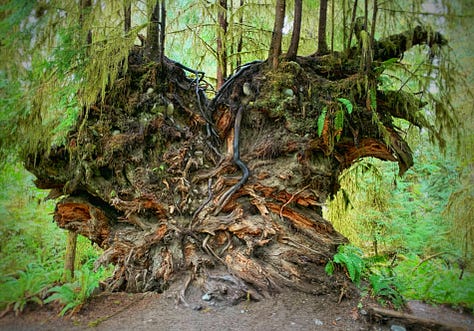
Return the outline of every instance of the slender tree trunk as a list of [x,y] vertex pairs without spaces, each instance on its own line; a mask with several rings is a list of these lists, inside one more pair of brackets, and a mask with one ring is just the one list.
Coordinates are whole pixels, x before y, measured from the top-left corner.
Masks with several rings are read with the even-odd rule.
[[147,49],[147,54],[150,59],[162,62],[164,53],[165,27],[165,19],[166,17],[165,0],[157,1],[156,2],[151,14],[147,34],[147,41],[146,45]]
[[334,52],[334,43],[335,25],[335,1],[333,0],[331,2],[331,52]]
[[227,75],[227,64],[226,47],[225,38],[227,31],[228,22],[227,21],[227,0],[219,0],[218,17],[217,45],[217,88],[221,87]]
[[131,27],[131,4],[130,2],[126,2],[124,5],[124,32],[127,33],[130,31]]
[[328,0],[321,0],[320,5],[319,19],[318,40],[318,49],[317,53],[321,55],[329,53],[328,52],[328,48],[326,38],[327,13],[327,10]]
[[[67,233],[66,252],[65,256],[63,281],[65,282],[74,278],[74,270],[77,241],[77,233],[69,230]],[[91,11],[92,1],[90,0],[81,0],[80,5],[80,12],[79,23],[82,28],[85,23],[85,18],[87,11]],[[86,37],[86,44],[88,48],[92,43],[92,32],[88,29]]]
[[282,32],[284,23],[286,2],[285,0],[277,0],[275,8],[275,19],[269,53],[269,62],[275,70],[278,66],[279,61],[279,57],[281,54]]
[[157,59],[159,51],[159,43],[158,30],[160,10],[158,1],[157,0],[150,15],[150,19],[147,30],[147,40],[146,44],[147,50],[147,55],[152,59]]
[[297,54],[301,28],[302,8],[302,0],[295,0],[294,11],[294,19],[292,36],[290,45],[287,54],[287,59],[291,60],[295,59]]
[[378,1],[376,0],[374,0],[373,11],[372,22],[370,38],[372,48],[374,47],[375,37],[375,30],[377,21],[378,7]]
[[68,229],[67,234],[66,250],[65,257],[64,271],[63,280],[65,282],[70,281],[74,278],[75,266],[75,261],[77,241],[77,233]]
[[[243,32],[242,34],[243,28],[243,13],[241,12],[239,19],[240,32],[238,38],[237,50],[236,63],[236,67],[238,68],[242,63],[242,58],[241,53],[243,49]],[[240,0],[240,7],[243,7],[244,5],[244,0]]]
[[346,47],[347,37],[347,14],[346,10],[347,4],[347,0],[343,0],[342,2],[342,6],[343,24],[343,47]]
[[355,22],[356,19],[357,9],[358,0],[355,0],[352,12],[351,22],[351,26],[348,40],[347,49],[348,50],[351,48],[352,36],[354,32]]
[[[80,3],[80,12],[79,23],[82,28],[84,25],[85,16],[87,12],[91,10],[92,4],[92,0],[81,0]],[[92,31],[88,30],[86,38],[86,42],[89,46],[92,42]]]
[[165,0],[161,0],[161,11],[160,32],[160,43],[159,62],[163,64],[163,59],[165,50],[165,46],[166,26],[166,9]]

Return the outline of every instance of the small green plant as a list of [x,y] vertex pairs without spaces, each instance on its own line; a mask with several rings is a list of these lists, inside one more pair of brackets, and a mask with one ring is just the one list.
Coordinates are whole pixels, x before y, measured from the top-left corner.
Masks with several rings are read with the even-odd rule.
[[[343,98],[337,98],[337,101],[339,101],[339,107],[334,116],[334,129],[338,132],[335,139],[339,140],[341,136],[344,123],[345,115],[346,111],[350,116],[353,110],[353,106],[350,100]],[[325,106],[322,110],[320,115],[318,116],[317,123],[318,136],[321,136],[324,128],[324,125],[328,109]]]
[[405,301],[399,289],[400,285],[395,277],[386,275],[384,271],[378,274],[373,274],[368,277],[370,282],[372,295],[377,298],[378,302],[384,305],[391,303],[396,309],[400,309],[404,304]]
[[330,260],[326,265],[325,270],[327,274],[332,275],[336,267],[335,264],[338,264],[344,268],[347,272],[350,278],[357,286],[360,282],[361,276],[365,266],[364,261],[362,257],[362,251],[358,248],[354,246],[348,245],[342,245],[338,247],[338,253],[334,254],[333,260]]
[[42,266],[34,264],[29,264],[25,270],[18,271],[15,275],[2,277],[0,281],[0,309],[7,311],[13,310],[17,314],[23,311],[23,310],[28,303],[35,303],[41,305],[43,304],[42,298],[50,284],[56,281],[60,278],[60,273],[45,270]]
[[57,300],[63,307],[59,314],[62,316],[67,312],[71,310],[71,313],[78,311],[91,295],[95,289],[99,286],[99,281],[103,278],[104,270],[102,267],[97,273],[91,271],[89,264],[84,264],[80,270],[76,271],[76,281],[53,287],[48,292],[53,294],[44,300],[45,303],[49,303]]
[[327,107],[324,107],[321,113],[318,117],[317,122],[318,136],[321,136],[324,126],[325,119],[327,112]]

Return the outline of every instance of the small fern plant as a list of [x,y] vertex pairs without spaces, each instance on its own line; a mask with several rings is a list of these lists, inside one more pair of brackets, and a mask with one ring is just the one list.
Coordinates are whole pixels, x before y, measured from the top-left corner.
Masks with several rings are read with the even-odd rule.
[[53,287],[48,292],[53,294],[43,301],[46,303],[57,301],[64,306],[59,314],[61,317],[67,312],[71,310],[71,314],[79,310],[92,294],[95,289],[99,286],[99,282],[103,275],[103,267],[97,274],[90,270],[88,265],[84,264],[81,270],[76,271],[76,281]]
[[377,301],[384,306],[390,303],[397,309],[400,309],[405,303],[404,297],[400,292],[400,284],[395,277],[391,276],[387,276],[383,271],[382,273],[370,275],[369,280],[370,282],[372,295],[377,298]]
[[[336,134],[336,138],[337,142],[340,139],[344,125],[345,114],[351,114],[353,110],[353,106],[350,100],[343,98],[337,98],[337,100],[340,103],[338,109],[335,113],[333,123]],[[324,107],[319,116],[317,122],[318,135],[321,136],[323,131],[325,121],[328,109]]]
[[354,246],[350,245],[342,245],[338,247],[338,253],[335,254],[332,260],[328,261],[326,265],[325,270],[328,275],[332,275],[336,268],[336,264],[342,267],[347,273],[350,279],[357,285],[361,284],[360,283],[362,272],[365,268],[365,264],[362,255],[362,251],[358,248]]

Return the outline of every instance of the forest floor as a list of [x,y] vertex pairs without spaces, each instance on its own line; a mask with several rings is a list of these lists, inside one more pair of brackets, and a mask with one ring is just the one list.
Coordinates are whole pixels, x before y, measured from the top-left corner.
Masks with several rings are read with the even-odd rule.
[[[421,319],[436,319],[440,324],[431,326],[411,324],[405,320],[381,318],[370,314],[370,307],[376,303],[361,298],[344,299],[338,304],[338,299],[331,296],[316,296],[294,291],[285,291],[275,296],[258,302],[243,302],[234,306],[205,305],[201,310],[195,310],[176,304],[175,297],[164,294],[152,293],[129,294],[125,293],[103,293],[93,297],[78,313],[67,317],[57,317],[58,307],[45,306],[41,307],[30,307],[17,317],[11,313],[0,319],[0,330],[144,330],[204,330],[208,331],[221,330],[335,330],[360,330],[375,331],[404,330],[474,330],[474,316],[441,306],[436,307],[414,301],[408,303],[411,313]],[[403,327],[398,329],[396,325]]]

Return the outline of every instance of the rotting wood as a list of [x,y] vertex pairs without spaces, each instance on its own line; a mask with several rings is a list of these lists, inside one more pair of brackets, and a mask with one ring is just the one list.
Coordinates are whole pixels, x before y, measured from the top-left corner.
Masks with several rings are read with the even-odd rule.
[[429,318],[421,317],[408,313],[400,311],[396,311],[375,306],[370,306],[368,309],[370,316],[373,320],[379,320],[385,318],[396,319],[402,321],[406,325],[414,326],[422,328],[426,328],[430,330],[435,329],[435,330],[442,329],[440,330],[463,331],[468,331],[469,329],[456,323],[451,323],[446,321],[438,320],[434,318]]

